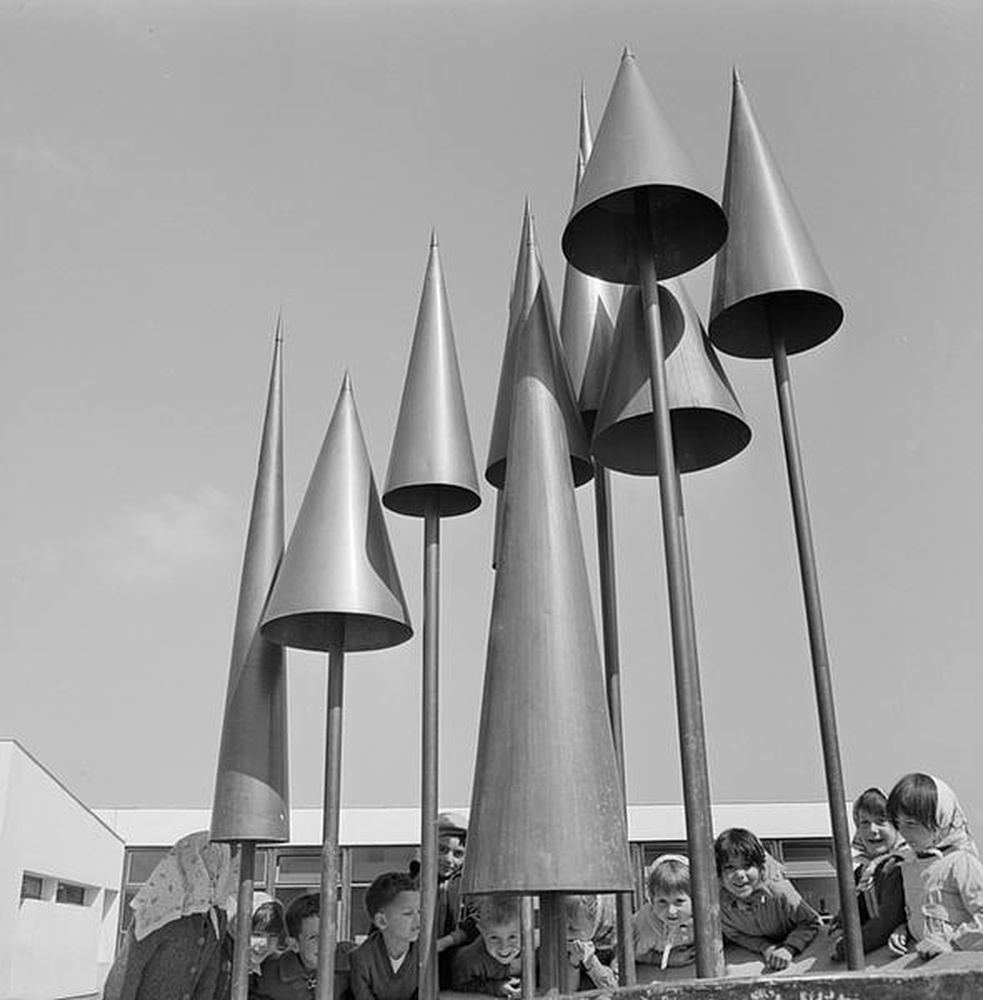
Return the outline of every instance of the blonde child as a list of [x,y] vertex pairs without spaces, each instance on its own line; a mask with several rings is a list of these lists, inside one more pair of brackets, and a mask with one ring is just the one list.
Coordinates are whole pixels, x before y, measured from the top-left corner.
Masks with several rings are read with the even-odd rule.
[[907,921],[892,934],[890,943],[895,950],[906,950],[912,944],[924,959],[954,950],[983,951],[983,865],[963,812],[951,788],[940,779],[921,773],[911,773],[899,780],[888,797],[887,808],[889,816],[910,849],[901,866]]
[[690,874],[688,858],[677,854],[665,854],[656,859],[651,868],[647,880],[648,901],[632,918],[633,943],[636,963],[657,965],[662,969],[690,964],[695,961]]
[[476,906],[479,937],[471,943],[457,948],[451,957],[450,988],[455,991],[486,994],[513,999],[520,996],[521,952],[520,905],[517,896],[488,896],[480,897]]

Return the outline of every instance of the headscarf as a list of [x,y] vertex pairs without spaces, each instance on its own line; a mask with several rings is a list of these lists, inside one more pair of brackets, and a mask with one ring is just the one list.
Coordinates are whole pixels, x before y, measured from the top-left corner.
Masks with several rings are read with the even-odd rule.
[[155,868],[130,904],[134,912],[134,933],[137,940],[142,940],[156,930],[187,915],[209,913],[213,907],[223,907],[235,891],[238,878],[237,865],[233,865],[229,845],[210,842],[208,831],[200,831],[181,838]]
[[929,775],[937,789],[937,804],[935,822],[937,830],[936,839],[932,847],[921,854],[935,853],[941,856],[943,852],[953,849],[964,850],[979,858],[979,852],[968,823],[966,816],[951,787],[946,783],[933,775]]

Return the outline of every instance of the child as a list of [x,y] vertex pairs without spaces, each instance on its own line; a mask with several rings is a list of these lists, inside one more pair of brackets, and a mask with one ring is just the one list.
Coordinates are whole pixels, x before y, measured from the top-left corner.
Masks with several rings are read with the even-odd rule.
[[520,906],[517,896],[482,896],[476,907],[479,938],[454,950],[451,961],[450,990],[469,993],[481,993],[513,999],[520,996],[521,952]]
[[891,820],[911,849],[901,866],[907,923],[891,935],[891,946],[903,951],[913,939],[920,956],[927,959],[951,950],[983,951],[983,864],[961,808],[951,788],[942,780],[920,773],[905,775],[895,786],[888,797],[887,810]]
[[268,957],[278,955],[286,949],[286,931],[283,907],[281,903],[263,892],[257,892],[254,896],[250,946],[249,969],[251,973],[258,973],[262,964]]
[[373,930],[366,939],[351,955],[351,987],[356,1000],[410,1000],[418,995],[418,961],[416,944],[420,929],[420,895],[415,881],[406,872],[391,872],[376,877],[366,893],[366,907],[373,925]]
[[319,911],[319,894],[303,894],[292,901],[286,909],[285,919],[286,931],[295,950],[286,951],[266,958],[261,967],[258,982],[250,988],[249,996],[251,1000],[311,1000],[315,995],[317,980],[318,948],[320,924]]
[[[887,814],[887,798],[878,787],[866,789],[853,804],[853,815],[856,831],[853,843],[858,852],[858,863],[854,872],[857,892],[863,951],[871,952],[887,944],[891,934],[904,920],[904,898],[900,865],[904,843]],[[844,944],[841,923],[837,916],[830,935],[834,943],[833,959],[841,961],[844,956]]]
[[561,992],[613,988],[618,986],[616,956],[616,918],[614,896],[582,895],[569,895],[564,897],[566,924],[568,970]]
[[440,987],[449,988],[451,973],[451,950],[461,945],[473,942],[479,934],[474,916],[467,906],[463,906],[460,891],[460,884],[466,849],[467,823],[463,816],[456,813],[442,813],[437,817],[438,839],[438,884],[435,919],[435,936],[438,955],[438,971]]
[[751,832],[742,828],[733,828],[722,832],[715,842],[716,865],[722,891],[720,895],[721,923],[724,939],[763,956],[765,972],[786,969],[795,956],[802,952],[818,934],[821,924],[819,914],[805,902],[791,883],[783,877],[768,877],[766,873],[766,853],[759,839]]
[[647,881],[648,901],[632,918],[632,929],[636,963],[657,965],[662,969],[695,963],[695,948],[693,931],[690,874],[688,859],[682,855],[665,854],[656,859],[652,866]]

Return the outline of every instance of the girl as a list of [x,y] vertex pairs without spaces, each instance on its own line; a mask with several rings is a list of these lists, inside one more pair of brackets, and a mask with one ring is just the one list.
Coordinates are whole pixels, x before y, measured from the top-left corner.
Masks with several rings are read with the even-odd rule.
[[687,857],[676,854],[665,854],[656,859],[651,868],[647,879],[648,901],[631,919],[636,963],[657,965],[662,969],[690,964],[696,960],[693,929],[690,871]]
[[891,946],[904,951],[913,940],[920,956],[927,959],[951,950],[983,950],[983,865],[963,812],[951,788],[940,779],[921,773],[912,773],[903,777],[890,792],[887,807],[890,818],[911,849],[901,866],[908,927],[902,925],[891,936]]

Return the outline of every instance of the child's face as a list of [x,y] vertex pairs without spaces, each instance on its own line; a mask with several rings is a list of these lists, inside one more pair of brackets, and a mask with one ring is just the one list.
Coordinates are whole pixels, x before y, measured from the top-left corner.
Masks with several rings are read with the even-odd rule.
[[670,893],[658,889],[652,897],[652,906],[658,916],[664,921],[672,924],[685,922],[692,918],[692,901],[690,895],[681,889]]
[[742,858],[731,856],[721,869],[721,883],[724,889],[737,898],[741,899],[748,898],[760,886],[762,879],[762,873],[759,867],[746,861]]
[[408,945],[418,938],[420,930],[420,894],[416,891],[404,891],[397,894],[390,904],[376,915],[375,922],[390,943]]
[[254,932],[251,936],[250,943],[250,963],[257,969],[268,956],[279,951],[279,940],[277,935]]
[[438,876],[442,880],[449,878],[462,868],[465,856],[465,845],[460,835],[455,833],[446,833],[440,835],[438,839]]
[[925,826],[919,821],[903,813],[898,813],[897,831],[915,852],[924,851],[934,846],[937,832],[934,828]]
[[302,920],[300,932],[296,939],[298,953],[305,968],[309,970],[317,968],[318,959],[319,915],[311,915]]
[[486,950],[491,957],[502,964],[508,964],[520,954],[521,946],[521,941],[519,921],[515,919],[504,923],[488,924],[479,924],[479,928]]
[[864,846],[865,853],[870,858],[888,853],[893,849],[898,839],[898,831],[886,816],[878,818],[864,812],[860,812],[857,817],[857,834]]
[[593,929],[585,906],[581,905],[574,909],[568,909],[566,915],[566,937],[568,942],[575,941],[587,941],[591,939]]

